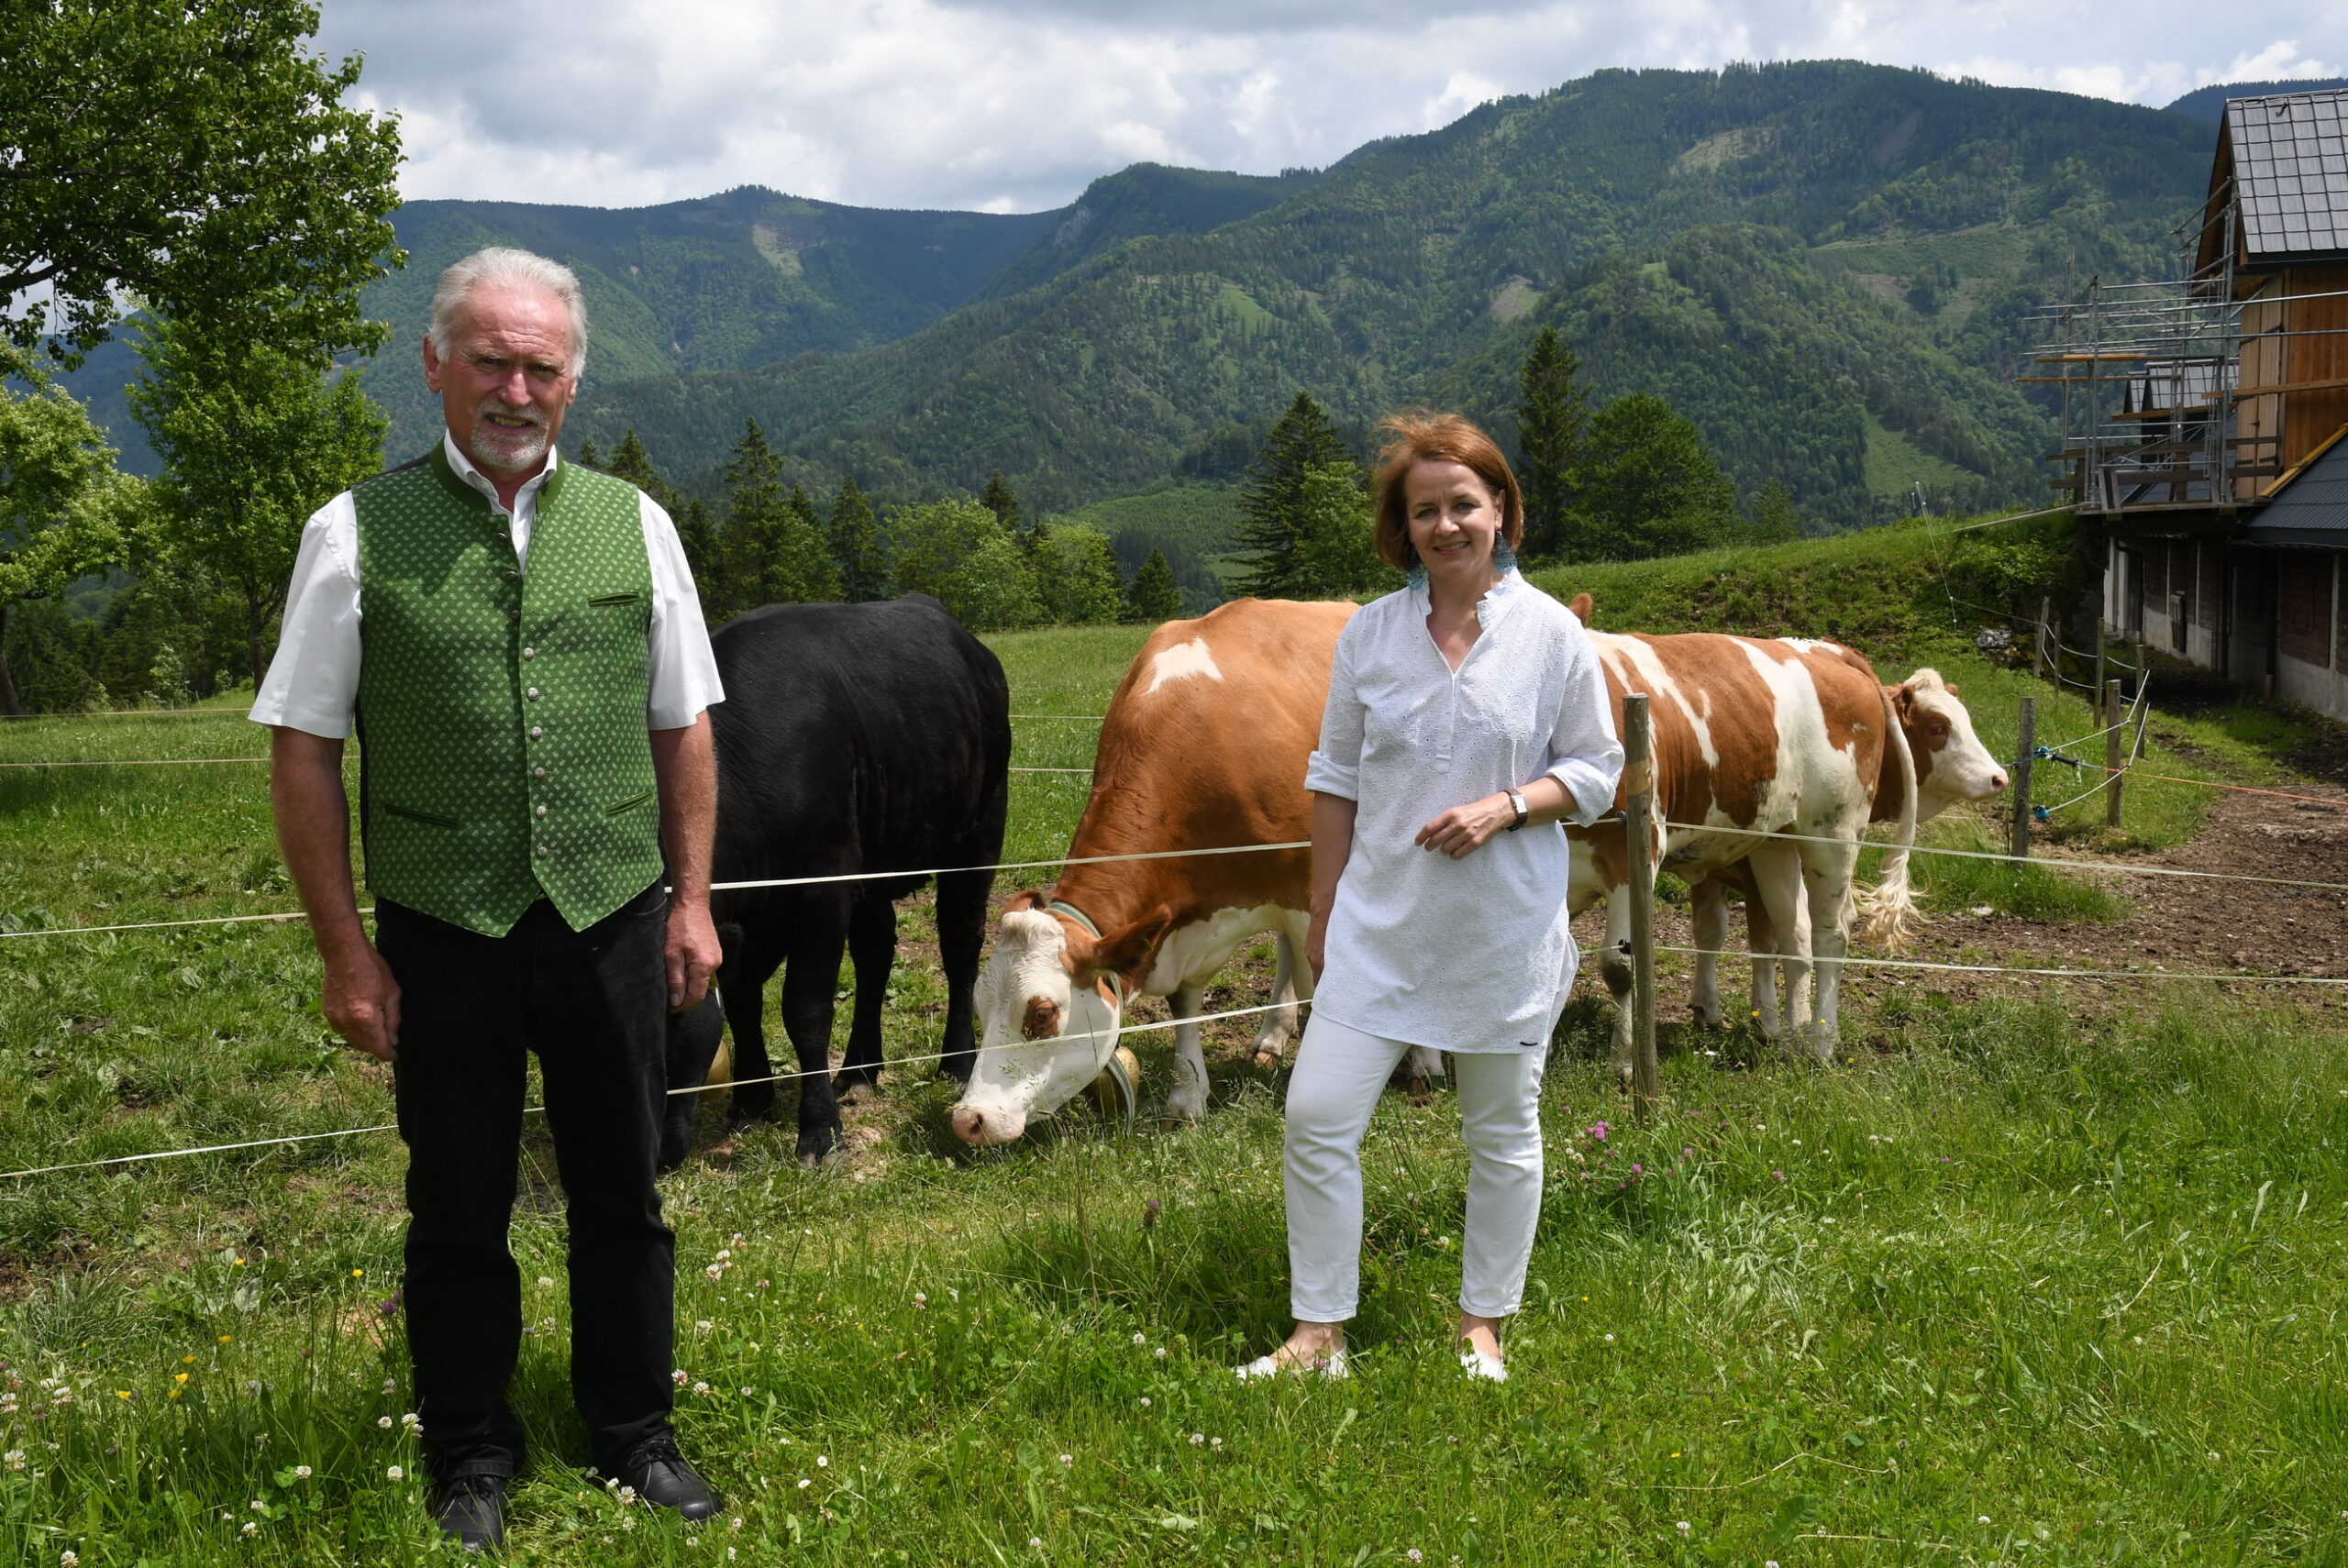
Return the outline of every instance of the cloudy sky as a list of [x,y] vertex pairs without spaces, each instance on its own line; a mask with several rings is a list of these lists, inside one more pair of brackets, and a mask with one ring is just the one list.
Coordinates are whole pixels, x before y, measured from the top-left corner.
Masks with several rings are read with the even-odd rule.
[[1097,176],[1142,160],[1259,172],[1325,164],[1373,137],[1434,128],[1490,97],[1546,88],[1604,66],[1709,67],[1734,60],[1851,58],[2156,105],[2210,82],[2348,73],[2348,6],[2338,0],[2285,0],[2238,8],[2174,0],[326,0],[319,45],[333,55],[365,51],[362,101],[403,117],[406,195],[631,205],[693,196],[748,182],[850,204],[1026,211],[1062,205]]

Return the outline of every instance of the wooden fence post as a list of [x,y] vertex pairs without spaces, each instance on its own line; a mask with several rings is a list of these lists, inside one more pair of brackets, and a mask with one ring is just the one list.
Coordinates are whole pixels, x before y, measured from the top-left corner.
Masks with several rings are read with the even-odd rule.
[[2119,827],[2122,820],[2122,762],[2123,734],[2128,715],[2121,695],[2121,682],[2113,679],[2104,685],[2104,717],[2107,725],[2105,760],[2108,775],[2106,807],[2108,826]]
[[1655,1034],[1656,986],[1653,933],[1655,866],[1653,856],[1654,784],[1648,695],[1627,693],[1623,702],[1625,823],[1630,874],[1634,1056],[1632,1092],[1634,1122],[1651,1120],[1659,1091]]
[[2034,698],[2024,697],[2020,700],[2018,749],[2011,779],[2013,804],[2010,854],[2016,858],[2025,858],[2029,856],[2032,767],[2034,760]]

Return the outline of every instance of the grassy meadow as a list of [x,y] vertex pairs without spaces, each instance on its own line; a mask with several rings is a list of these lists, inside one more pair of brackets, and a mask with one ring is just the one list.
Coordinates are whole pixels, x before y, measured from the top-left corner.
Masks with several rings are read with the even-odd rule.
[[[2039,985],[1980,1004],[1857,978],[1845,1036],[1887,1041],[1820,1072],[1733,1049],[1666,1060],[1667,1115],[1634,1128],[1613,1088],[1590,981],[1569,1010],[1544,1103],[1552,1179],[1507,1387],[1468,1386],[1444,1349],[1456,1282],[1464,1165],[1451,1099],[1387,1100],[1368,1145],[1369,1240],[1357,1376],[1346,1384],[1240,1386],[1226,1368],[1274,1343],[1285,1311],[1278,1077],[1245,1066],[1247,1020],[1210,1031],[1216,1110],[1203,1129],[1134,1135],[1079,1108],[1010,1150],[968,1152],[945,1129],[950,1088],[909,1068],[858,1116],[844,1159],[803,1170],[786,1126],[740,1129],[663,1183],[680,1240],[680,1428],[729,1505],[707,1530],[621,1504],[590,1477],[566,1383],[560,1197],[542,1128],[529,1132],[514,1236],[532,1324],[515,1394],[537,1443],[507,1555],[519,1563],[2348,1563],[2348,1433],[2337,1307],[2348,1295],[2348,1066],[2327,1013],[2181,986],[2086,1022]],[[431,1560],[397,1307],[401,1148],[382,1133],[0,1182],[0,1554],[28,1564],[371,1564]],[[295,924],[0,939],[0,1170],[388,1122],[383,1075],[326,1036],[305,932]],[[0,770],[0,932],[290,910],[259,765]],[[1959,679],[1991,748],[2010,753],[2012,701],[2028,691],[2050,739],[2095,729],[2084,703],[1970,652],[1972,622],[1933,613],[1933,551],[1973,547],[1905,531],[1543,580],[1598,595],[1600,627],[1799,631],[1852,641],[1891,676],[1929,661]],[[1124,627],[998,636],[1021,714],[1019,766],[1084,767],[1097,715],[1141,634]],[[259,732],[226,717],[50,720],[0,728],[0,761],[258,756]],[[2286,722],[2251,707],[2154,719],[2160,771],[2272,778]],[[2174,845],[2194,831],[2201,791],[2132,783],[2128,828],[2107,834],[2097,801],[2054,823],[2055,854]],[[921,900],[910,900],[887,1042],[892,1057],[929,1053],[944,1006]],[[1018,775],[1006,861],[1058,855],[1085,795],[1080,776]],[[1951,860],[1922,867],[1936,902],[2049,900],[2048,919],[2110,915],[2042,868],[2000,886]],[[1260,1001],[1261,955],[1210,1006]],[[1990,841],[1996,826],[1953,812],[1947,842]],[[1166,1035],[1135,1038],[1161,1093]]]

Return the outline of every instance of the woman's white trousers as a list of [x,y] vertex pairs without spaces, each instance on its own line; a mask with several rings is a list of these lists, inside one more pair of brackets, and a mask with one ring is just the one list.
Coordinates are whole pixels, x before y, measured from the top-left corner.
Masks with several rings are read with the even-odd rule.
[[[1316,1013],[1308,1021],[1286,1099],[1285,1181],[1293,1316],[1310,1323],[1350,1320],[1357,1309],[1364,1202],[1359,1150],[1376,1104],[1409,1044],[1362,1032]],[[1546,1045],[1521,1052],[1456,1054],[1451,1057],[1469,1160],[1460,1305],[1468,1313],[1498,1318],[1518,1310],[1538,1216],[1544,1172],[1538,1100]]]

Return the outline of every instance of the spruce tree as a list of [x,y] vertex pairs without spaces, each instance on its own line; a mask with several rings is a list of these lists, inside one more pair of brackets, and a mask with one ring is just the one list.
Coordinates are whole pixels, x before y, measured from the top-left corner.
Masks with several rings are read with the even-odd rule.
[[766,602],[802,603],[836,602],[841,598],[840,579],[821,524],[803,487],[795,485],[781,501],[760,586]]
[[713,616],[729,616],[764,602],[764,587],[784,506],[781,458],[773,452],[756,419],[748,419],[745,433],[733,449],[733,457],[725,470],[725,513],[720,534],[717,603],[712,606]]
[[1356,461],[1326,414],[1309,393],[1301,392],[1274,427],[1240,491],[1235,551],[1252,558],[1242,592],[1259,597],[1304,596],[1312,591],[1311,570],[1304,555],[1307,476],[1319,468],[1355,471]]
[[848,602],[866,602],[890,598],[894,591],[881,547],[878,525],[872,509],[852,475],[845,479],[832,504],[826,525],[827,540],[841,585],[842,595]]
[[1016,535],[1023,529],[1023,512],[1015,494],[998,469],[991,473],[978,500],[994,514],[1007,534]]
[[1524,502],[1523,554],[1542,560],[1555,557],[1563,544],[1573,497],[1570,475],[1581,449],[1588,418],[1586,392],[1578,381],[1578,358],[1562,345],[1554,326],[1544,326],[1519,371],[1521,400],[1517,406],[1520,478]]
[[683,503],[672,515],[706,618],[726,613],[722,602],[724,561],[719,530],[704,502],[696,497]]
[[593,469],[604,469],[604,463],[593,439],[582,439],[579,447],[575,459],[581,466]]
[[[604,472],[636,485],[673,518],[677,515],[681,502],[679,492],[662,478],[651,463],[647,450],[631,426],[604,466]],[[581,463],[593,466],[584,453],[593,448],[582,447]]]
[[1152,625],[1180,617],[1182,608],[1180,591],[1162,549],[1153,547],[1143,566],[1139,569],[1126,590],[1126,620]]

